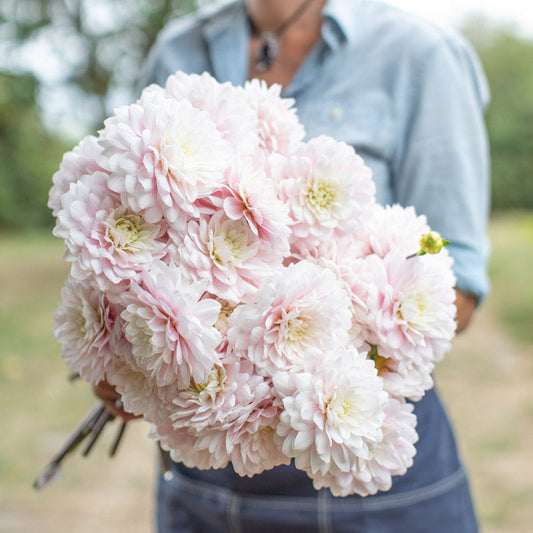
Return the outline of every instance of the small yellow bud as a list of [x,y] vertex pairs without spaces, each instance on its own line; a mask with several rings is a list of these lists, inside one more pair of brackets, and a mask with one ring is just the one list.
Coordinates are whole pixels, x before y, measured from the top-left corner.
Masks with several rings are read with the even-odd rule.
[[431,231],[420,238],[419,244],[421,248],[417,255],[432,254],[438,254],[445,245],[449,244],[449,242],[442,239],[439,233],[435,231]]

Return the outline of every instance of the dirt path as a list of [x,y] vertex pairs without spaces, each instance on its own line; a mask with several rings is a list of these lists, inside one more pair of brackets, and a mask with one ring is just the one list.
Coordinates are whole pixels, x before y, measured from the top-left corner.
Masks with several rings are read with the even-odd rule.
[[516,345],[495,317],[495,312],[489,299],[477,316],[469,330],[456,338],[454,350],[438,368],[439,387],[457,431],[459,442],[465,462],[470,472],[473,491],[485,533],[529,533],[533,522],[533,407],[533,347]]

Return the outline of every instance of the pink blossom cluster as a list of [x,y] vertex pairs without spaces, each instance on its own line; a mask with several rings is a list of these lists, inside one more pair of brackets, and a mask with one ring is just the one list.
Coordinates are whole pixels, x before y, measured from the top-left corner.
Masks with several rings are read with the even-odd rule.
[[421,237],[430,231],[425,219],[410,208],[377,205],[371,172],[351,146],[322,135],[307,142],[291,100],[282,98],[280,88],[254,80],[241,87],[218,83],[209,74],[187,75],[178,71],[164,86],[146,87],[137,103],[118,108],[97,135],[88,137],[64,157],[50,193],[49,205],[57,219],[54,234],[65,241],[64,259],[72,265],[54,320],[65,363],[93,385],[105,380],[116,387],[127,410],[152,422],[151,434],[174,459],[194,468],[222,468],[230,463],[239,475],[250,476],[291,461],[310,476],[316,488],[328,487],[334,495],[369,494],[390,489],[393,476],[403,475],[413,462],[417,438],[412,403],[432,387],[432,368],[448,349],[455,330],[454,281],[448,252],[419,255]]

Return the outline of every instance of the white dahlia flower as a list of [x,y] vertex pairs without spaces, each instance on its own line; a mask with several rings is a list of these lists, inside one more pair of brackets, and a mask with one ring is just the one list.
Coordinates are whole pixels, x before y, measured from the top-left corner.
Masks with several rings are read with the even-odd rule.
[[334,496],[345,496],[356,493],[363,496],[389,490],[392,485],[392,476],[403,475],[412,464],[416,449],[414,445],[418,439],[416,429],[416,416],[412,413],[414,405],[406,403],[390,397],[385,408],[385,417],[382,424],[383,439],[374,446],[367,459],[358,457],[355,465],[351,470],[334,475],[330,473],[322,474],[318,472],[314,474],[310,473],[315,489],[319,490],[325,487],[329,488]]
[[245,423],[239,425],[235,424],[228,429],[226,438],[234,443],[230,456],[233,468],[238,475],[250,477],[283,464],[287,466],[290,462],[290,458],[283,454],[276,443],[274,438],[282,406],[281,400],[270,395],[264,398],[249,415]]
[[269,375],[277,371],[291,370],[302,365],[305,353],[309,349],[324,351],[334,346],[342,346],[347,342],[351,321],[350,300],[342,282],[337,279],[331,271],[306,261],[302,261],[279,270],[264,281],[259,290],[255,302],[244,304],[237,307],[230,318],[230,329],[228,333],[229,348],[245,355],[262,371]]
[[[387,388],[392,393],[417,399],[433,384],[429,375],[435,362],[439,361],[448,350],[455,331],[455,280],[451,268],[452,260],[443,249],[438,255],[417,256],[407,259],[402,251],[391,251],[383,259],[374,254],[365,258],[367,272],[372,275],[372,283],[365,285],[366,297],[361,299],[362,303],[354,306],[355,320],[361,325],[366,343],[374,348],[380,359],[381,375],[388,381]],[[393,377],[396,372],[400,377]]]
[[434,369],[434,362],[421,360],[400,360],[379,354],[377,346],[372,346],[366,355],[374,362],[379,375],[383,380],[385,390],[393,396],[409,398],[410,400],[417,401],[421,399],[426,391],[430,389],[433,385],[432,373]]
[[349,471],[356,466],[358,458],[369,459],[372,449],[383,439],[382,426],[385,415],[384,411],[388,398],[372,362],[353,348],[337,348],[321,354],[309,365],[309,369],[283,376],[274,375],[274,387],[282,393],[284,407],[276,433],[276,441],[283,453],[294,458],[296,467],[306,471],[311,477],[317,474],[337,474]]
[[224,402],[219,407],[216,420],[209,428],[198,426],[193,421],[185,426],[198,437],[195,446],[198,450],[208,449],[216,456],[224,457],[229,456],[235,471],[242,476],[250,476],[282,464],[288,464],[291,460],[280,451],[274,440],[275,432],[282,406],[281,400],[274,395],[270,381],[257,374],[249,361],[241,360],[239,373],[235,376],[233,381],[227,380]]
[[212,447],[199,448],[198,443],[199,439],[197,434],[187,428],[175,428],[168,424],[161,423],[151,427],[150,437],[160,442],[162,449],[168,451],[173,461],[182,463],[189,468],[196,468],[202,470],[223,468],[227,466],[230,459],[229,454],[224,446],[218,448]]
[[211,369],[204,382],[197,382],[191,378],[189,386],[178,391],[172,402],[172,411],[169,417],[174,428],[187,428],[199,432],[224,421],[235,405],[235,390],[238,381],[239,367],[238,361],[231,364],[217,364]]
[[419,241],[422,236],[430,231],[425,215],[417,216],[414,207],[404,207],[396,204],[384,207],[375,203],[371,215],[366,223],[364,233],[361,238],[367,241],[369,246],[369,252],[384,258],[391,250],[397,250],[403,253],[405,257],[417,253],[420,248]]
[[[170,410],[168,397],[172,397],[176,388],[174,384],[167,386],[158,386],[155,380],[137,367],[130,354],[127,358],[122,355],[126,342],[121,342],[117,352],[121,355],[115,358],[114,363],[107,372],[107,381],[114,386],[120,395],[125,411],[144,418],[151,423],[162,423],[167,421]],[[131,352],[131,345],[128,350]]]
[[202,217],[198,220],[189,221],[186,232],[182,233],[171,229],[169,234],[174,243],[171,247],[179,255],[181,264],[188,269],[193,279],[207,281],[209,292],[235,305],[243,299],[255,293],[262,279],[277,262],[276,258],[271,256],[268,247],[263,247],[259,238],[253,234],[243,219],[233,220],[227,217],[222,210],[211,217]]
[[263,245],[270,246],[273,254],[280,258],[287,256],[289,252],[289,226],[290,222],[287,206],[278,198],[274,182],[266,173],[266,162],[261,153],[256,153],[253,157],[239,158],[234,162],[228,176],[228,184],[222,191],[222,207],[229,219],[245,221],[252,233],[263,241]]

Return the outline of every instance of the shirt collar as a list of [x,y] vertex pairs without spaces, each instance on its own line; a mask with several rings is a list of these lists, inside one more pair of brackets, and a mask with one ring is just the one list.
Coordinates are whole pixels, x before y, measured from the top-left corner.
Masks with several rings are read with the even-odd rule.
[[[207,11],[203,28],[203,36],[209,44],[208,47],[215,76],[221,81],[229,81],[237,85],[241,85],[246,81],[248,65],[247,45],[249,37],[249,29],[243,0],[226,0],[215,5],[214,11],[218,11],[218,16],[210,17]],[[324,8],[325,19],[322,29],[322,37],[325,43],[331,50],[336,50],[347,42],[355,40],[357,33],[356,23],[357,19],[356,10],[362,0],[328,0]]]
[[246,14],[242,0],[231,0],[216,4],[218,15],[211,18],[208,13],[202,29],[203,36],[208,44],[208,51],[215,77],[222,82],[229,81],[235,85],[242,85],[246,81],[248,66],[248,53],[247,49],[249,37],[249,30],[246,18]]
[[[355,11],[361,0],[328,0],[324,8],[324,15],[334,23],[338,31],[341,39],[345,39],[350,41],[354,39],[357,33]],[[241,23],[246,16],[243,0],[225,0],[216,3],[214,11],[226,11],[222,16],[215,17],[208,21],[205,26],[205,35],[210,38],[214,38],[219,32]],[[232,5],[233,9],[226,9]]]
[[361,0],[328,0],[324,8],[323,12],[326,18],[325,22],[330,21],[329,26],[323,27],[323,38],[332,49],[335,49],[346,41],[354,41],[357,35],[357,9]]

